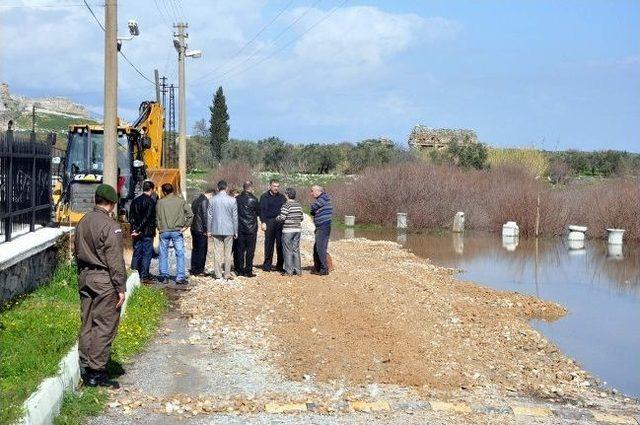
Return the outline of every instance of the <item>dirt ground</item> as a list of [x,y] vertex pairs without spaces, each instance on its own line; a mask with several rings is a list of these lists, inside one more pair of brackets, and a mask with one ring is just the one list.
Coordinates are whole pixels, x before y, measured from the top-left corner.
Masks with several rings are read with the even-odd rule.
[[[555,320],[567,313],[562,306],[525,295],[503,292],[456,280],[454,271],[433,265],[391,242],[377,242],[361,239],[333,241],[329,247],[337,269],[329,276],[313,276],[307,271],[312,262],[311,230],[306,228],[302,243],[304,276],[289,277],[257,271],[258,277],[225,281],[192,277],[192,289],[176,297],[173,312],[149,350],[135,362],[123,379],[123,389],[114,394],[110,411],[92,424],[109,423],[115,413],[145,410],[126,423],[172,423],[177,413],[191,417],[200,414],[215,415],[203,423],[227,423],[221,415],[231,412],[253,415],[251,423],[272,423],[263,417],[265,402],[314,402],[314,410],[326,415],[345,411],[340,405],[355,400],[387,400],[395,406],[419,404],[424,400],[441,400],[476,405],[509,405],[515,402],[544,406],[568,406],[639,415],[639,401],[603,390],[593,378],[528,324],[529,319]],[[479,414],[430,412],[403,419],[404,412],[380,416],[380,423],[589,423],[528,418],[523,422],[507,417],[486,417]],[[351,423],[341,415],[332,420],[304,423]],[[255,262],[262,259],[261,240]]]

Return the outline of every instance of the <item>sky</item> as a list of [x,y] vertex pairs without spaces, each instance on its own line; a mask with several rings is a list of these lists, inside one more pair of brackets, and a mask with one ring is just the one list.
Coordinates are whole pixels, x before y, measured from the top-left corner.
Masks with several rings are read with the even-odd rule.
[[[203,50],[203,58],[187,60],[187,117],[189,133],[197,120],[208,117],[214,91],[222,85],[230,113],[231,137],[254,140],[272,136],[299,143],[356,142],[367,138],[386,137],[403,147],[413,126],[475,129],[481,141],[491,145],[590,150],[616,149],[640,152],[640,3],[636,0],[538,0],[534,1],[446,0],[361,1],[351,0],[119,0],[118,5],[119,34],[127,35],[127,20],[137,19],[141,35],[123,44],[123,53],[152,81],[154,68],[177,85],[177,56],[172,43],[174,21],[189,22],[189,48]],[[64,96],[88,106],[97,117],[102,115],[104,34],[81,0],[0,0],[0,81],[8,82],[13,93],[31,96]],[[130,122],[136,119],[139,102],[155,98],[154,86],[119,58],[119,115]],[[104,7],[96,0],[87,0],[99,20],[104,20]]]

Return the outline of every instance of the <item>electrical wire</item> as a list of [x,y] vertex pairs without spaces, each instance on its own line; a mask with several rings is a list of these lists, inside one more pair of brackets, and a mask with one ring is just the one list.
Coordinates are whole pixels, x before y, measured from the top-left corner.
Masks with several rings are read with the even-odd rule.
[[250,45],[268,28],[275,23],[286,10],[290,7],[294,0],[290,0],[285,7],[280,10],[271,21],[266,24],[250,39],[235,52],[225,65],[223,64],[206,73],[199,76],[194,79],[194,83],[189,85],[193,85],[207,77],[214,74],[237,58],[246,48]]
[[[144,79],[155,86],[155,82],[143,74],[137,66],[132,63],[129,59],[122,51],[117,51],[131,67]],[[100,27],[104,31],[106,31],[104,26],[98,18],[86,0],[83,0],[84,4],[91,14],[96,22]]]
[[[344,6],[349,0],[344,0],[337,6],[336,6],[324,15],[317,21],[303,32],[299,35],[282,46],[267,56],[232,75],[234,77],[239,75],[265,62],[275,56],[275,55],[288,47],[318,26],[329,18],[336,11],[340,8]],[[223,79],[232,70],[230,70],[220,76]]]

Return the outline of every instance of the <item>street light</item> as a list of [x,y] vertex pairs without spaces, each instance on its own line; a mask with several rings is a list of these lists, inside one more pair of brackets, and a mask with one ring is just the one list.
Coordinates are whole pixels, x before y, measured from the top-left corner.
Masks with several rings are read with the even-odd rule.
[[202,51],[200,50],[187,50],[185,53],[186,58],[187,57],[194,58],[201,58],[202,54]]

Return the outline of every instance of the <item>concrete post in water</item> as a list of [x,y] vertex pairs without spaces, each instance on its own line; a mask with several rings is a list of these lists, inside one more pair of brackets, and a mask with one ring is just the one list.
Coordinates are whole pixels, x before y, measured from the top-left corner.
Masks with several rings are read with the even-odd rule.
[[355,216],[349,215],[345,215],[344,220],[344,222],[345,226],[349,227],[353,227],[355,224]]
[[464,253],[464,235],[461,233],[452,233],[452,241],[453,249],[456,254],[461,255]]
[[402,229],[398,229],[397,238],[397,243],[404,247],[407,243],[407,234],[406,230]]
[[519,228],[516,222],[512,221],[508,221],[507,223],[503,225],[502,230],[502,234],[503,238],[505,237],[509,237],[513,238],[515,237],[519,237]]
[[606,229],[608,233],[608,239],[607,243],[610,245],[622,245],[623,243],[623,234],[625,231],[624,229],[620,229],[608,228],[610,229]]
[[353,239],[355,235],[354,233],[354,229],[352,228],[346,228],[344,231],[344,238],[347,239]]
[[407,227],[407,213],[399,213],[401,212],[397,213],[397,228],[400,229],[406,229]]
[[452,232],[459,233],[460,233],[464,232],[465,222],[465,216],[464,212],[457,212],[454,217],[452,228]]
[[569,225],[568,228],[569,232],[568,237],[568,241],[584,241],[585,239],[585,234],[587,230],[587,226]]
[[623,245],[621,244],[607,244],[607,258],[616,260],[620,260],[624,258],[623,251]]
[[576,253],[573,251],[584,251],[585,249],[585,244],[584,239],[582,240],[572,239],[568,239],[567,242],[569,250],[573,253]]

